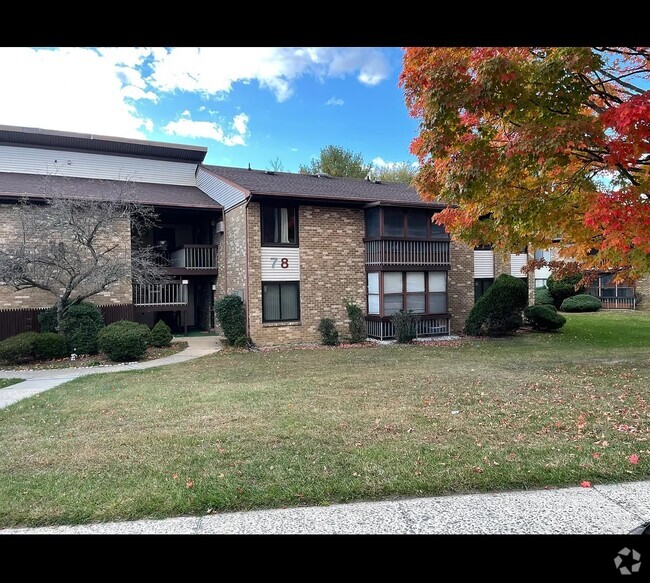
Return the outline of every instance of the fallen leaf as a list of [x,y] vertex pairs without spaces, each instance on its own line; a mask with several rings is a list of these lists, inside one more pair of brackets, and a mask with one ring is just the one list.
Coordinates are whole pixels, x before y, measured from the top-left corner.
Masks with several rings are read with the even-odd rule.
[[178,474],[174,473],[172,476],[173,479],[178,479]]
[[637,454],[634,454],[630,455],[628,459],[629,459],[630,463],[634,464],[634,465],[638,464],[639,457]]
[[596,452],[595,452],[591,454],[594,459],[598,459],[600,458],[600,454]]
[[580,485],[581,487],[586,488],[591,488],[591,482],[587,481],[582,481]]
[[186,488],[190,489],[193,488],[194,484],[194,481],[192,480],[188,480],[186,483]]

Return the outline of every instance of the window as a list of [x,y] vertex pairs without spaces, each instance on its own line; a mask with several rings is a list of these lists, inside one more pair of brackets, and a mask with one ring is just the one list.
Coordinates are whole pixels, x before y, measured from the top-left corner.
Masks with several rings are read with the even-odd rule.
[[297,207],[277,207],[264,205],[261,209],[261,216],[262,244],[289,245],[297,245],[298,241],[297,236],[298,231],[297,226]]
[[551,261],[551,250],[549,249],[537,249],[534,254],[534,258],[537,262],[537,260],[541,260],[543,259],[548,262]]
[[385,316],[389,316],[394,314],[404,308],[403,303],[403,272],[383,272],[383,311]]
[[494,278],[475,278],[474,280],[475,302],[476,302],[482,297],[492,284],[494,282]]
[[379,272],[371,272],[367,274],[368,288],[368,314],[380,315],[379,277]]
[[366,210],[365,215],[365,236],[368,238],[376,238],[380,236],[380,207],[375,207],[370,209]]
[[427,226],[431,219],[431,213],[424,211],[407,211],[407,236],[414,238],[427,238]]
[[383,236],[388,237],[404,237],[404,217],[402,209],[387,208],[383,208],[384,224]]
[[536,288],[541,287],[546,287],[547,279],[548,278],[536,278],[535,281],[535,286]]
[[447,313],[447,273],[443,271],[437,272],[428,272],[429,311],[430,314],[443,313]]
[[264,282],[262,285],[263,291],[262,295],[263,311],[263,322],[291,321],[295,321],[299,320],[299,282]]
[[[439,314],[447,312],[447,274],[444,270],[437,272],[385,272],[381,273],[373,272],[367,274],[368,282],[368,315],[374,315],[391,316],[403,309],[412,311],[417,314]],[[381,295],[379,289],[380,280],[383,287]]]

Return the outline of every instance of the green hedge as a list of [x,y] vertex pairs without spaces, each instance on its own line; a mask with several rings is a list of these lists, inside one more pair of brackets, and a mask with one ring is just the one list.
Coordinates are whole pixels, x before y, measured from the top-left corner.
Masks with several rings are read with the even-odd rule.
[[355,343],[364,342],[367,338],[367,331],[365,318],[362,309],[356,304],[346,300],[346,310],[349,320],[350,343]]
[[6,339],[0,342],[0,361],[10,364],[19,364],[31,361],[35,358],[34,349],[35,342],[39,335],[37,332],[25,332]]
[[246,338],[246,328],[244,307],[242,299],[236,295],[226,295],[215,303],[215,314],[222,329],[224,335],[231,345],[235,345],[238,340],[242,337]]
[[511,333],[523,324],[522,311],[528,303],[528,288],[525,279],[517,278],[507,274],[501,274],[473,307],[466,321],[464,332],[468,334],[479,336],[499,336]]
[[539,287],[535,289],[535,294],[534,305],[549,305],[554,306],[554,302],[553,297],[547,287]]
[[586,294],[580,294],[568,298],[563,301],[559,310],[566,312],[592,312],[600,310],[602,306],[602,302],[596,297]]
[[70,352],[65,336],[52,332],[39,333],[34,339],[33,346],[34,357],[39,360],[45,360],[59,358],[63,358],[69,356]]
[[417,337],[417,328],[418,316],[410,310],[399,310],[399,312],[393,315],[391,319],[395,329],[395,336],[398,343],[410,343]]
[[561,328],[566,322],[566,318],[560,314],[558,314],[554,306],[536,305],[534,306],[529,306],[524,309],[524,317],[535,329],[545,331],[555,330]]
[[335,321],[330,318],[321,318],[318,328],[319,333],[320,331],[322,344],[327,345],[337,345],[339,341],[339,333],[336,327]]
[[563,301],[567,298],[580,294],[584,291],[584,287],[579,287],[577,290],[575,287],[582,278],[581,274],[571,276],[556,280],[552,274],[548,279],[546,285],[550,293],[553,298],[553,302],[556,308],[560,308]]
[[121,362],[140,359],[145,353],[150,337],[150,332],[148,327],[144,324],[140,324],[133,322],[122,320],[109,325],[102,329],[98,334],[99,349],[107,355],[110,360]]
[[150,341],[152,346],[158,347],[162,347],[169,346],[173,338],[173,333],[172,335],[171,329],[163,320],[159,320],[154,326],[151,331],[151,337]]

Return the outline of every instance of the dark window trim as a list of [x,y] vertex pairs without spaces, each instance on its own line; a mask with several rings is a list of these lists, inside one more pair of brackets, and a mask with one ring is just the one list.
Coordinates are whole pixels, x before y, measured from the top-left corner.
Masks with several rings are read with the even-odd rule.
[[[363,242],[378,240],[391,240],[402,241],[406,240],[423,241],[431,240],[434,241],[450,241],[450,235],[447,233],[432,232],[432,220],[427,221],[427,232],[425,236],[412,236],[408,235],[408,216],[409,212],[428,212],[428,209],[399,207],[381,207],[371,207],[378,208],[380,212],[379,219],[379,236],[375,237],[365,237],[365,221],[364,224],[364,235]],[[384,209],[389,208],[392,210],[400,210],[402,213],[404,236],[384,235]],[[431,210],[431,215],[436,214],[440,210]]]
[[[402,272],[402,309],[405,309],[407,295],[415,295],[424,293],[425,297],[425,312],[416,314],[419,316],[436,316],[449,314],[449,281],[448,270],[426,269],[428,270],[419,269],[409,270],[399,269],[393,270],[384,270],[380,271],[372,270],[366,273],[375,272],[379,273],[379,290],[380,314],[368,314],[368,306],[367,275],[366,276],[366,315],[381,318],[390,318],[390,315],[385,315],[384,306],[384,293],[383,274],[386,272],[393,272],[398,271]],[[429,293],[443,293],[441,292],[429,292],[429,277],[427,273],[431,271],[442,272],[447,272],[445,279],[445,291],[447,311],[443,313],[430,311]],[[407,279],[406,273],[415,271],[424,273],[424,292],[406,292]]]
[[[261,289],[262,297],[262,323],[298,322],[301,321],[300,281],[263,281]],[[263,285],[273,285],[275,284],[282,286],[282,285],[291,284],[297,286],[297,317],[296,319],[289,319],[267,320],[264,316],[264,292]],[[280,300],[280,307],[281,305],[281,286],[279,290]]]
[[[274,247],[297,248],[299,247],[299,204],[260,203],[260,243],[262,247]],[[293,209],[295,213],[295,243],[286,243],[264,242],[263,238],[264,236],[264,217],[263,208],[282,208]]]

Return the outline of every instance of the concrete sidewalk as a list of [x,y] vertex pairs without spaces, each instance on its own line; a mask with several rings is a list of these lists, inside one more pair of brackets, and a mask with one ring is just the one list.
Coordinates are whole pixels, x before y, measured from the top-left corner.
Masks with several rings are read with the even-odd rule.
[[194,337],[175,337],[174,341],[188,341],[188,348],[178,353],[158,359],[149,361],[105,366],[23,371],[0,371],[0,378],[25,378],[25,381],[0,390],[0,410],[18,401],[50,389],[80,376],[130,370],[140,370],[170,364],[180,363],[213,353],[221,350],[221,344],[219,338],[215,336],[198,336]]
[[580,487],[490,494],[477,494],[332,505],[327,507],[310,507],[216,514],[202,516],[69,526],[0,530],[0,534],[495,534],[626,534],[650,518],[650,481],[585,488]]

